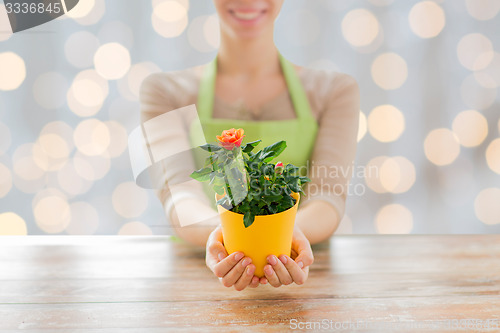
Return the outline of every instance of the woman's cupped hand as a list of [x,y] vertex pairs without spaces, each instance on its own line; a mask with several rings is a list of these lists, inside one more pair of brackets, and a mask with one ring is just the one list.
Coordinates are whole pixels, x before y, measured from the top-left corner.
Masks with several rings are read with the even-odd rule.
[[313,253],[309,242],[305,236],[299,228],[295,227],[292,240],[292,244],[291,257],[283,254],[278,256],[271,255],[266,258],[268,263],[264,268],[265,277],[260,278],[254,275],[255,267],[252,263],[251,258],[247,257],[241,252],[235,252],[230,255],[228,255],[223,244],[223,237],[221,228],[219,225],[209,236],[206,246],[206,265],[219,279],[225,287],[234,287],[238,292],[248,287],[253,288],[257,287],[261,284],[266,284],[268,283],[274,287],[278,287],[294,283],[300,285],[304,283],[307,279],[309,271],[309,266],[313,263],[314,259]]

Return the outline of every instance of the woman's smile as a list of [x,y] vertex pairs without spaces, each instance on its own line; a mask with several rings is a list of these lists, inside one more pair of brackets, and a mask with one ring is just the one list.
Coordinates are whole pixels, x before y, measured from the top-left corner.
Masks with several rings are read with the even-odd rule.
[[258,23],[262,18],[266,15],[267,11],[266,9],[229,9],[229,12],[232,17],[241,24],[250,25]]

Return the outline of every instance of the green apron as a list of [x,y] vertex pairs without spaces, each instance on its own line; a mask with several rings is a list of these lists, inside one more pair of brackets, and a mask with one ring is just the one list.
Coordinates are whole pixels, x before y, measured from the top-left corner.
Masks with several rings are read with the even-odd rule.
[[[318,125],[311,112],[309,102],[300,80],[292,64],[280,55],[280,63],[296,115],[295,119],[263,121],[254,121],[212,118],[215,92],[215,84],[217,72],[217,57],[208,65],[201,79],[197,105],[197,111],[203,131],[197,130],[192,126],[190,132],[191,144],[203,142],[212,143],[216,141],[216,135],[220,135],[223,130],[234,128],[243,128],[245,136],[243,143],[258,140],[263,140],[254,150],[257,151],[278,141],[285,140],[287,147],[274,162],[280,161],[285,164],[290,163],[300,167],[306,167],[314,146],[318,129]],[[197,169],[203,167],[205,156],[200,149],[195,149],[194,157]]]

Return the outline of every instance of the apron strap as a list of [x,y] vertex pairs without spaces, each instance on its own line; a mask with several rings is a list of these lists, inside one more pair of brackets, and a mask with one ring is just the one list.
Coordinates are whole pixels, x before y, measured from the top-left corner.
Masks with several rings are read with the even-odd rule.
[[282,70],[284,75],[295,112],[298,119],[314,119],[311,111],[310,106],[307,95],[292,63],[291,63],[280,54],[279,54]]
[[207,65],[202,75],[200,83],[198,97],[197,102],[197,106],[198,114],[201,120],[207,120],[212,118],[214,101],[215,97],[215,87],[217,71],[217,57]]
[[[306,93],[298,76],[293,65],[280,54],[279,55],[280,63],[296,115],[298,119],[314,119]],[[212,118],[215,95],[215,89],[217,70],[217,57],[207,65],[201,78],[197,103],[198,114],[201,120],[207,120]]]

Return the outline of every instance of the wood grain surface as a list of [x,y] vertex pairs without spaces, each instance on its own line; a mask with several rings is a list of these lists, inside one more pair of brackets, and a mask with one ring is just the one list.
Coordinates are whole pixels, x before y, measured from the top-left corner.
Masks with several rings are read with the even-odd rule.
[[[0,331],[22,329],[44,332],[134,332],[267,331],[271,332],[308,331],[421,332],[428,328],[441,332],[472,331],[500,332],[500,235],[397,235],[391,236],[373,235],[333,236],[330,242],[314,246],[315,260],[305,286],[292,285],[276,288],[266,285],[240,292],[223,287],[215,276],[205,266],[203,250],[165,237],[125,237],[113,236],[77,237],[73,236],[11,237],[0,238]],[[489,323],[490,329],[483,329]]]

